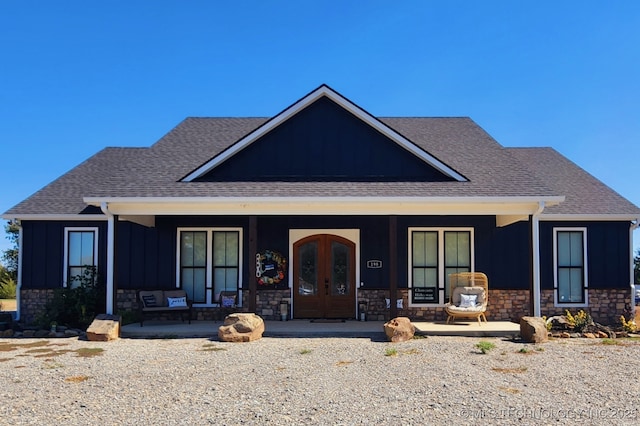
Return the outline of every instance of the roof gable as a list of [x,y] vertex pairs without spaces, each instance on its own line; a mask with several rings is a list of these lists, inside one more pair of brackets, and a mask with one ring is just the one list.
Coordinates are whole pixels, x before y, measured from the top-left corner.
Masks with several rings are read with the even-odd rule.
[[324,85],[318,88],[184,177],[182,181],[213,181],[298,180],[302,177],[309,180],[384,180],[449,181],[466,181],[465,177],[443,162],[328,87]]

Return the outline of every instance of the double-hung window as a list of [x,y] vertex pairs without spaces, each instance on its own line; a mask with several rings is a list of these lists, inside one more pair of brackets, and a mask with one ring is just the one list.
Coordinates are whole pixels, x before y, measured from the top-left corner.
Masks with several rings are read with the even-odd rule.
[[448,286],[448,276],[453,273],[473,271],[473,230],[469,228],[409,228],[409,272],[410,306],[419,306],[440,305],[446,303],[449,291]]
[[97,268],[98,246],[98,227],[67,227],[64,231],[64,259],[63,282],[63,286],[74,288],[79,286],[83,278],[94,277]]
[[557,305],[568,306],[587,306],[587,290],[588,284],[586,270],[587,261],[586,238],[586,228],[554,228],[554,275],[555,301]]
[[[210,306],[220,304],[220,293],[237,293],[241,287],[241,228],[179,228],[178,233],[178,240],[177,285],[186,291],[187,295],[195,305]],[[240,300],[239,296],[236,300]]]

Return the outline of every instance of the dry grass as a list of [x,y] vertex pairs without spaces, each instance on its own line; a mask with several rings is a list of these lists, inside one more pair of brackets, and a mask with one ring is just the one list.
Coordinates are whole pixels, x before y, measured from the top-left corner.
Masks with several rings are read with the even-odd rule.
[[491,370],[502,373],[523,373],[527,371],[527,367],[507,368],[499,368],[495,367]]
[[513,394],[517,394],[521,393],[521,391],[517,389],[508,387],[503,387],[501,386],[497,388],[505,392]]
[[217,345],[210,343],[208,343],[203,345],[202,349],[199,350],[207,352],[212,351],[226,351],[227,349],[222,347],[216,346]]
[[78,354],[75,356],[82,357],[90,357],[99,356],[103,354],[104,350],[105,349],[99,348],[81,348],[74,351]]
[[353,363],[354,362],[349,360],[346,360],[342,361],[338,361],[336,364],[336,366],[340,367],[341,366],[346,366]]
[[8,343],[0,342],[0,352],[7,352],[14,351],[18,349],[36,348],[46,346],[50,344],[48,340],[42,340],[40,341],[33,341],[35,342],[20,344],[22,343]]
[[89,377],[87,376],[73,376],[65,379],[65,382],[74,383],[78,383],[83,382],[89,379]]
[[[35,358],[45,358],[45,361],[49,361],[54,357],[73,352],[75,352],[77,357],[90,357],[102,355],[104,350],[101,348],[81,348],[76,350],[62,349],[57,348],[69,345],[66,343],[51,343],[47,340],[41,340],[28,343],[6,343],[0,342],[0,352],[10,352],[20,350],[24,350],[24,352],[14,355],[17,357],[31,356]],[[6,361],[12,358],[1,358],[0,361]]]
[[16,299],[0,299],[0,311],[15,311],[17,310],[17,306]]

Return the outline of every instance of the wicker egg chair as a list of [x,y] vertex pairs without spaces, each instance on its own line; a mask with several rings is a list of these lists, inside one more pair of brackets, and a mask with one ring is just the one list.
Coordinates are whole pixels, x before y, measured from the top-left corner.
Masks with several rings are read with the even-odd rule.
[[446,323],[449,324],[450,320],[454,320],[458,318],[474,318],[478,320],[479,325],[487,321],[485,314],[488,302],[488,278],[484,273],[478,272],[465,272],[449,274],[449,283],[450,287],[449,296],[449,302],[445,306],[445,310],[448,316]]

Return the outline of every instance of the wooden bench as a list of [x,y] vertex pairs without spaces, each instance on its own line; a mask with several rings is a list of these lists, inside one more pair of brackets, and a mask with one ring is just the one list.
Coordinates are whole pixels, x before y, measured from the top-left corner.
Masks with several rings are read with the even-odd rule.
[[138,310],[140,325],[142,328],[145,315],[152,315],[161,313],[174,312],[180,314],[183,322],[186,314],[189,324],[191,324],[192,310],[192,304],[184,290],[178,289],[173,290],[141,290],[137,291]]

